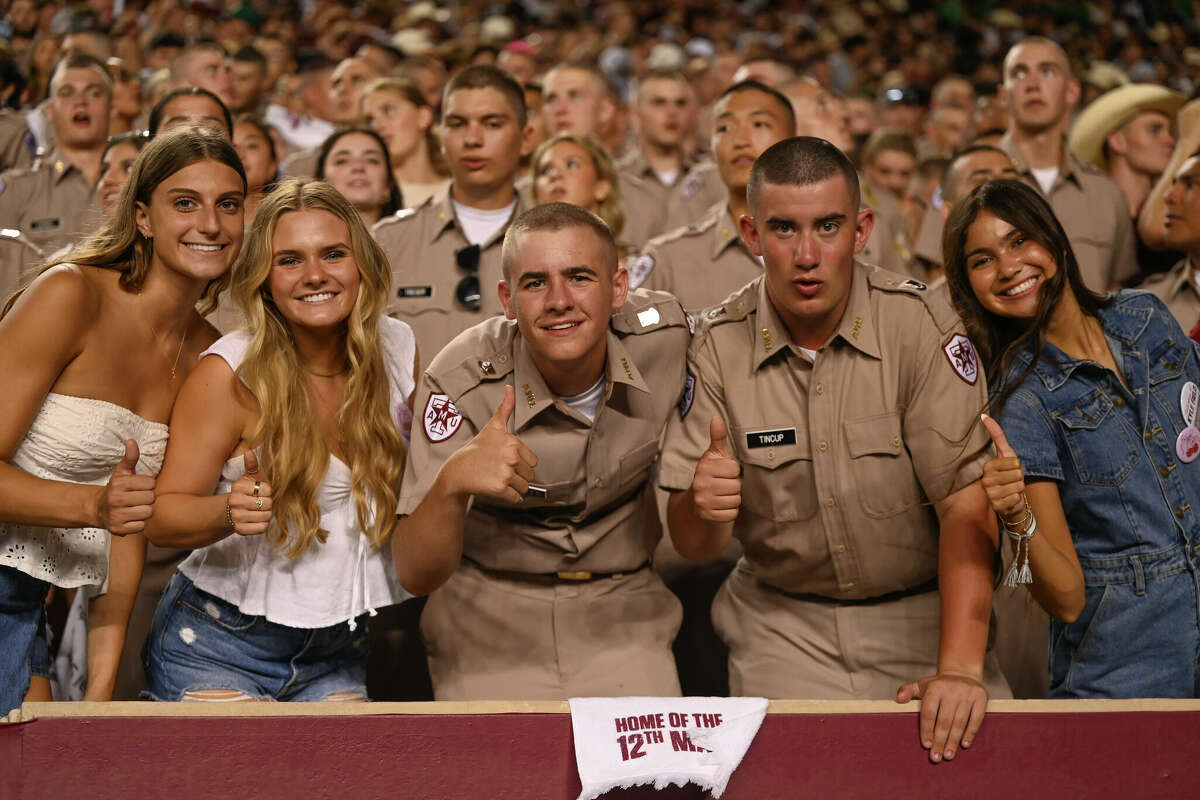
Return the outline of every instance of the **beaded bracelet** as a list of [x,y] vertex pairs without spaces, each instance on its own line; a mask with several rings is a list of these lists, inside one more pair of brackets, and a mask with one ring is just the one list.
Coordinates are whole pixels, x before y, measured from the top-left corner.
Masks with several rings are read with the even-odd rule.
[[229,530],[232,532],[236,532],[236,528],[232,516],[231,504],[227,500],[225,512],[225,516]]

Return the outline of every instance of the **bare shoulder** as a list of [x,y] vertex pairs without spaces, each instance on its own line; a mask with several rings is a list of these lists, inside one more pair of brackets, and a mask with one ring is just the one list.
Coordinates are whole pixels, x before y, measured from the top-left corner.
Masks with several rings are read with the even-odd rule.
[[55,320],[54,328],[72,330],[83,330],[99,311],[103,304],[104,290],[101,277],[93,274],[94,269],[70,264],[61,264],[39,274],[22,293],[14,304],[8,316],[16,320],[32,319],[44,325],[46,320]]

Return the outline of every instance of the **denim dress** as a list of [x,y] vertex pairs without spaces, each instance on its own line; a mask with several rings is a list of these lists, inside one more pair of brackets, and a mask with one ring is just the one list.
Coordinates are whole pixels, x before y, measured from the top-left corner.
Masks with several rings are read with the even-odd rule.
[[[1200,459],[1185,463],[1176,452],[1177,439],[1186,426],[1180,396],[1188,381],[1200,385],[1200,346],[1188,339],[1161,301],[1146,292],[1120,292],[1099,316],[1108,344],[1128,387],[1112,371],[1093,362],[1072,359],[1047,342],[1042,358],[1003,407],[1000,421],[1023,466],[1026,480],[1055,480],[1085,579],[1087,602],[1074,623],[1051,620],[1049,638],[1050,697],[1197,697],[1197,658],[1200,651],[1200,613],[1197,588],[1197,562],[1200,557]],[[1032,348],[1022,354],[1007,379],[1015,380],[1032,360]]]

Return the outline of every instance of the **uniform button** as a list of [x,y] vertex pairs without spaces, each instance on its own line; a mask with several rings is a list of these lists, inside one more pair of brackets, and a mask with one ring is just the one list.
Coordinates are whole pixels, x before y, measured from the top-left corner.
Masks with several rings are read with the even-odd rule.
[[1165,478],[1174,470],[1177,465],[1175,464],[1171,464],[1160,469],[1160,474]]
[[767,453],[767,459],[772,461],[775,457],[775,452],[773,449],[769,449]]
[[856,586],[856,582],[850,581],[842,584],[843,589],[850,590],[854,589]]
[[898,448],[902,446],[902,441],[900,437],[894,437],[891,441],[892,447]]
[[821,441],[818,445],[819,452],[823,453],[828,450],[828,445],[827,441]]
[[502,363],[506,363],[508,359],[508,357],[506,354],[503,354],[499,355],[498,360]]
[[835,551],[840,554],[841,553],[845,553],[847,549],[846,545],[842,544],[838,544],[835,548]]
[[815,387],[815,392],[818,396],[823,394],[823,384],[817,384]]
[[831,508],[836,505],[836,499],[833,497],[829,497],[824,501],[825,507]]
[[1123,397],[1118,395],[1114,399],[1113,401],[1116,406],[1125,406],[1125,401]]
[[594,488],[601,488],[604,484],[602,478],[596,478],[593,483]]

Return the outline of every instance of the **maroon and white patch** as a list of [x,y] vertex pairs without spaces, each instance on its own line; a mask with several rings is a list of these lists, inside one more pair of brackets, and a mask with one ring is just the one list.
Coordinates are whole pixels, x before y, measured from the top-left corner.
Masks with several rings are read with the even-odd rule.
[[955,334],[943,347],[944,352],[956,373],[966,382],[971,385],[975,385],[979,372],[978,357],[969,338],[963,334]]
[[429,396],[423,415],[423,427],[428,438],[433,442],[440,442],[449,438],[458,430],[462,421],[462,415],[446,394],[436,393]]

